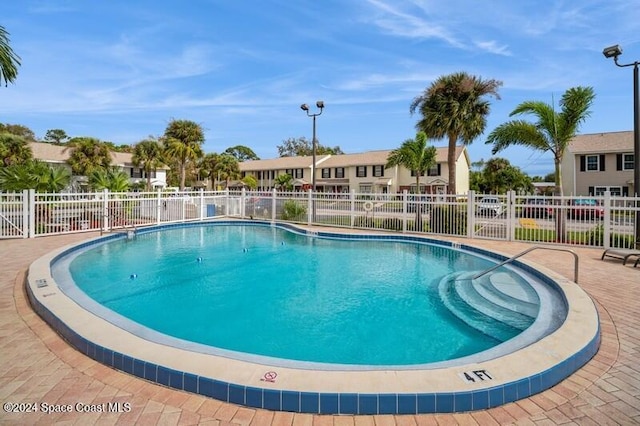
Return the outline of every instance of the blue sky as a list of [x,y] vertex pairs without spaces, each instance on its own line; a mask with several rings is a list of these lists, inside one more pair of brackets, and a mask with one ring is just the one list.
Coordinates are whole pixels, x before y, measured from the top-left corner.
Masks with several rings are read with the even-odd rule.
[[[409,115],[409,104],[438,76],[459,71],[503,81],[500,100],[493,100],[486,133],[468,146],[472,161],[491,158],[491,147],[484,144],[487,133],[506,120],[515,106],[524,100],[557,101],[567,88],[579,85],[592,86],[597,92],[590,119],[581,127],[581,133],[633,130],[633,81],[631,68],[618,68],[601,54],[604,47],[620,43],[624,52],[619,61],[625,63],[640,60],[640,9],[635,0],[538,1],[532,0],[482,2],[457,0],[329,0],[319,1],[297,0],[191,0],[184,2],[157,0],[90,2],[78,0],[24,0],[4,3],[0,22],[10,34],[12,48],[23,59],[15,84],[0,88],[0,122],[26,125],[42,139],[48,129],[61,128],[71,136],[92,136],[119,144],[133,144],[151,135],[161,135],[171,119],[189,119],[201,124],[206,132],[205,152],[218,152],[235,145],[248,145],[262,158],[277,158],[277,146],[290,137],[311,139],[312,122],[299,107],[322,99],[327,107],[317,121],[317,138],[322,145],[339,146],[347,153],[394,148],[415,135],[418,116]],[[551,155],[519,148],[511,148],[499,154],[532,175],[543,175],[554,170]],[[447,145],[445,140],[431,142],[437,146]]]

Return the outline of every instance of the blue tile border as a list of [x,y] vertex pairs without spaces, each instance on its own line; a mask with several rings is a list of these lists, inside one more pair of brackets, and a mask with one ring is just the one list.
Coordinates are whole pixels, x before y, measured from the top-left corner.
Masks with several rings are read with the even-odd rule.
[[[587,345],[567,359],[543,372],[492,388],[460,392],[392,394],[322,393],[266,389],[239,385],[175,370],[126,355],[86,340],[66,325],[35,297],[30,286],[26,285],[27,297],[35,311],[71,345],[98,362],[144,379],[173,388],[203,395],[223,401],[252,407],[303,413],[342,414],[400,414],[447,413],[479,410],[497,406],[520,399],[526,398],[552,387],[572,374],[585,364],[596,354],[600,344],[600,327]],[[178,227],[234,225],[277,226],[297,233],[306,234],[295,227],[277,224],[236,221],[216,221],[165,225],[138,230],[138,233],[154,232],[159,230]],[[352,235],[319,232],[315,235],[330,238],[351,238],[355,239],[372,238],[412,241],[450,247],[451,243],[421,237],[384,235],[380,236]],[[118,238],[126,238],[126,235],[111,235],[75,246],[56,255],[50,264],[79,248]],[[549,285],[557,286],[555,281],[525,264],[514,262],[519,267],[535,275]],[[459,248],[501,260],[506,260],[504,256],[461,244]]]

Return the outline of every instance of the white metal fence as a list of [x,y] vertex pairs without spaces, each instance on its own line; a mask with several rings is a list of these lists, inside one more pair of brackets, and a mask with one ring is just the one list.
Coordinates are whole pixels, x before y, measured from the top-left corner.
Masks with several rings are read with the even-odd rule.
[[119,193],[102,192],[96,193],[41,194],[30,191],[14,194],[0,194],[0,238],[26,238],[71,232],[98,231],[106,232],[164,223],[206,220],[217,217],[239,217],[272,221],[284,221],[327,226],[409,232],[475,238],[600,247],[634,247],[637,219],[640,214],[640,197],[615,197],[608,194],[598,197],[557,197],[523,196],[510,192],[505,195],[476,194],[472,191],[464,195],[365,194],[358,193],[258,192],[244,191]]

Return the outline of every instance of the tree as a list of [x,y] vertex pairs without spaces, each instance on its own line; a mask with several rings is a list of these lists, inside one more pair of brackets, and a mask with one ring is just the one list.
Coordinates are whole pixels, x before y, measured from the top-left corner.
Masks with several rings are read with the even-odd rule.
[[35,133],[29,128],[23,125],[15,124],[0,124],[0,133],[11,133],[11,134],[23,137],[27,142],[35,142],[36,140]]
[[254,190],[258,187],[258,183],[255,177],[251,175],[246,175],[242,180],[242,181],[250,190]]
[[215,190],[216,186],[216,167],[220,155],[216,153],[208,153],[203,157],[202,157],[198,163],[198,172],[199,178],[207,179],[211,181],[211,188]]
[[229,185],[229,181],[233,179],[237,179],[240,175],[238,160],[230,154],[220,154],[217,161],[214,171],[221,179],[225,180],[227,189]]
[[530,178],[517,167],[511,165],[507,159],[499,158],[492,158],[486,162],[482,171],[481,183],[479,188],[480,192],[487,193],[503,194],[510,190],[531,192],[534,189]]
[[46,193],[59,192],[68,186],[71,177],[68,169],[64,167],[50,167],[46,163],[36,160],[30,160],[23,163],[11,165],[0,169],[0,190],[12,192],[18,192],[27,189],[33,189],[37,192],[44,192]]
[[69,138],[65,131],[61,129],[50,129],[49,131],[48,129],[44,138],[44,141],[52,143],[56,145],[62,145]]
[[106,189],[112,192],[124,192],[128,190],[130,186],[129,177],[124,171],[116,167],[109,167],[105,169],[94,169],[89,177],[89,184],[95,191],[99,191]]
[[486,143],[494,145],[491,153],[495,154],[512,145],[520,145],[545,152],[549,151],[554,155],[555,175],[555,184],[563,196],[561,162],[571,139],[577,134],[579,127],[590,115],[589,109],[595,97],[595,93],[591,87],[584,87],[578,86],[567,90],[563,95],[559,103],[561,108],[560,112],[556,112],[553,104],[548,104],[537,101],[526,101],[520,104],[511,112],[510,116],[528,114],[538,118],[534,124],[523,120],[512,120],[502,124],[496,128],[489,134]]
[[146,190],[151,192],[151,175],[154,170],[163,165],[163,157],[162,148],[156,139],[145,139],[136,144],[133,149],[132,162],[135,166],[143,169],[146,176]]
[[107,169],[111,164],[112,159],[111,152],[106,144],[97,139],[88,137],[79,137],[70,139],[65,150],[71,150],[71,154],[67,160],[67,163],[71,168],[74,175],[84,176],[88,176],[98,169]]
[[286,174],[281,174],[277,176],[274,180],[274,187],[283,191],[290,191],[294,188],[292,183],[293,177],[289,174],[284,173]]
[[460,72],[449,75],[441,76],[435,81],[420,95],[415,97],[409,109],[412,115],[417,109],[423,117],[416,124],[417,129],[425,132],[428,137],[437,139],[448,138],[448,193],[453,194],[456,190],[456,146],[459,139],[465,144],[469,144],[485,130],[487,116],[490,110],[490,104],[485,98],[488,94],[500,100],[498,89],[503,83],[497,80],[483,80],[475,76],[471,76],[464,72]]
[[397,166],[402,166],[414,173],[416,177],[416,193],[420,195],[420,187],[419,183],[420,177],[425,175],[429,168],[436,164],[436,149],[432,146],[427,146],[427,137],[425,133],[421,131],[416,134],[416,139],[406,139],[401,146],[391,151],[387,159],[386,168]]
[[[277,145],[278,152],[280,157],[312,156],[313,152],[313,146],[311,141],[308,141],[304,136],[297,139],[293,138],[289,138],[283,141],[282,145]],[[338,146],[332,148],[323,146],[318,143],[316,145],[316,155],[334,155],[345,154]]]
[[229,154],[236,158],[240,162],[251,160],[259,160],[259,158],[251,148],[241,145],[237,145],[237,146],[226,148],[225,153]]
[[8,133],[0,133],[0,158],[2,158],[2,163],[6,166],[25,163],[32,158],[32,151],[28,143],[23,137]]
[[175,159],[178,166],[180,175],[179,189],[184,191],[186,177],[187,167],[195,162],[204,155],[201,146],[204,142],[204,132],[201,126],[193,121],[185,120],[177,120],[173,119],[168,125],[165,131],[164,137],[165,143],[165,154],[169,157]]
[[18,73],[18,68],[21,64],[19,55],[15,54],[10,45],[9,34],[4,27],[5,26],[0,25],[0,85],[4,79],[5,85],[6,87],[9,82],[14,83]]

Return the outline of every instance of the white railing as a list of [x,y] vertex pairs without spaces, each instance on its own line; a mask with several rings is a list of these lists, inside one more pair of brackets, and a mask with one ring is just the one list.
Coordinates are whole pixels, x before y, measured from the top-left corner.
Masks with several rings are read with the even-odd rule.
[[26,238],[73,232],[96,231],[106,232],[157,224],[206,220],[221,217],[237,217],[275,222],[280,221],[324,226],[421,233],[447,236],[597,247],[633,247],[636,231],[636,218],[640,213],[640,197],[618,197],[607,194],[597,197],[549,197],[516,195],[513,191],[503,195],[476,194],[472,191],[464,195],[434,195],[394,194],[279,192],[242,191],[215,191],[120,193],[101,192],[91,193],[43,194],[31,191],[15,194],[0,194],[0,238]]

